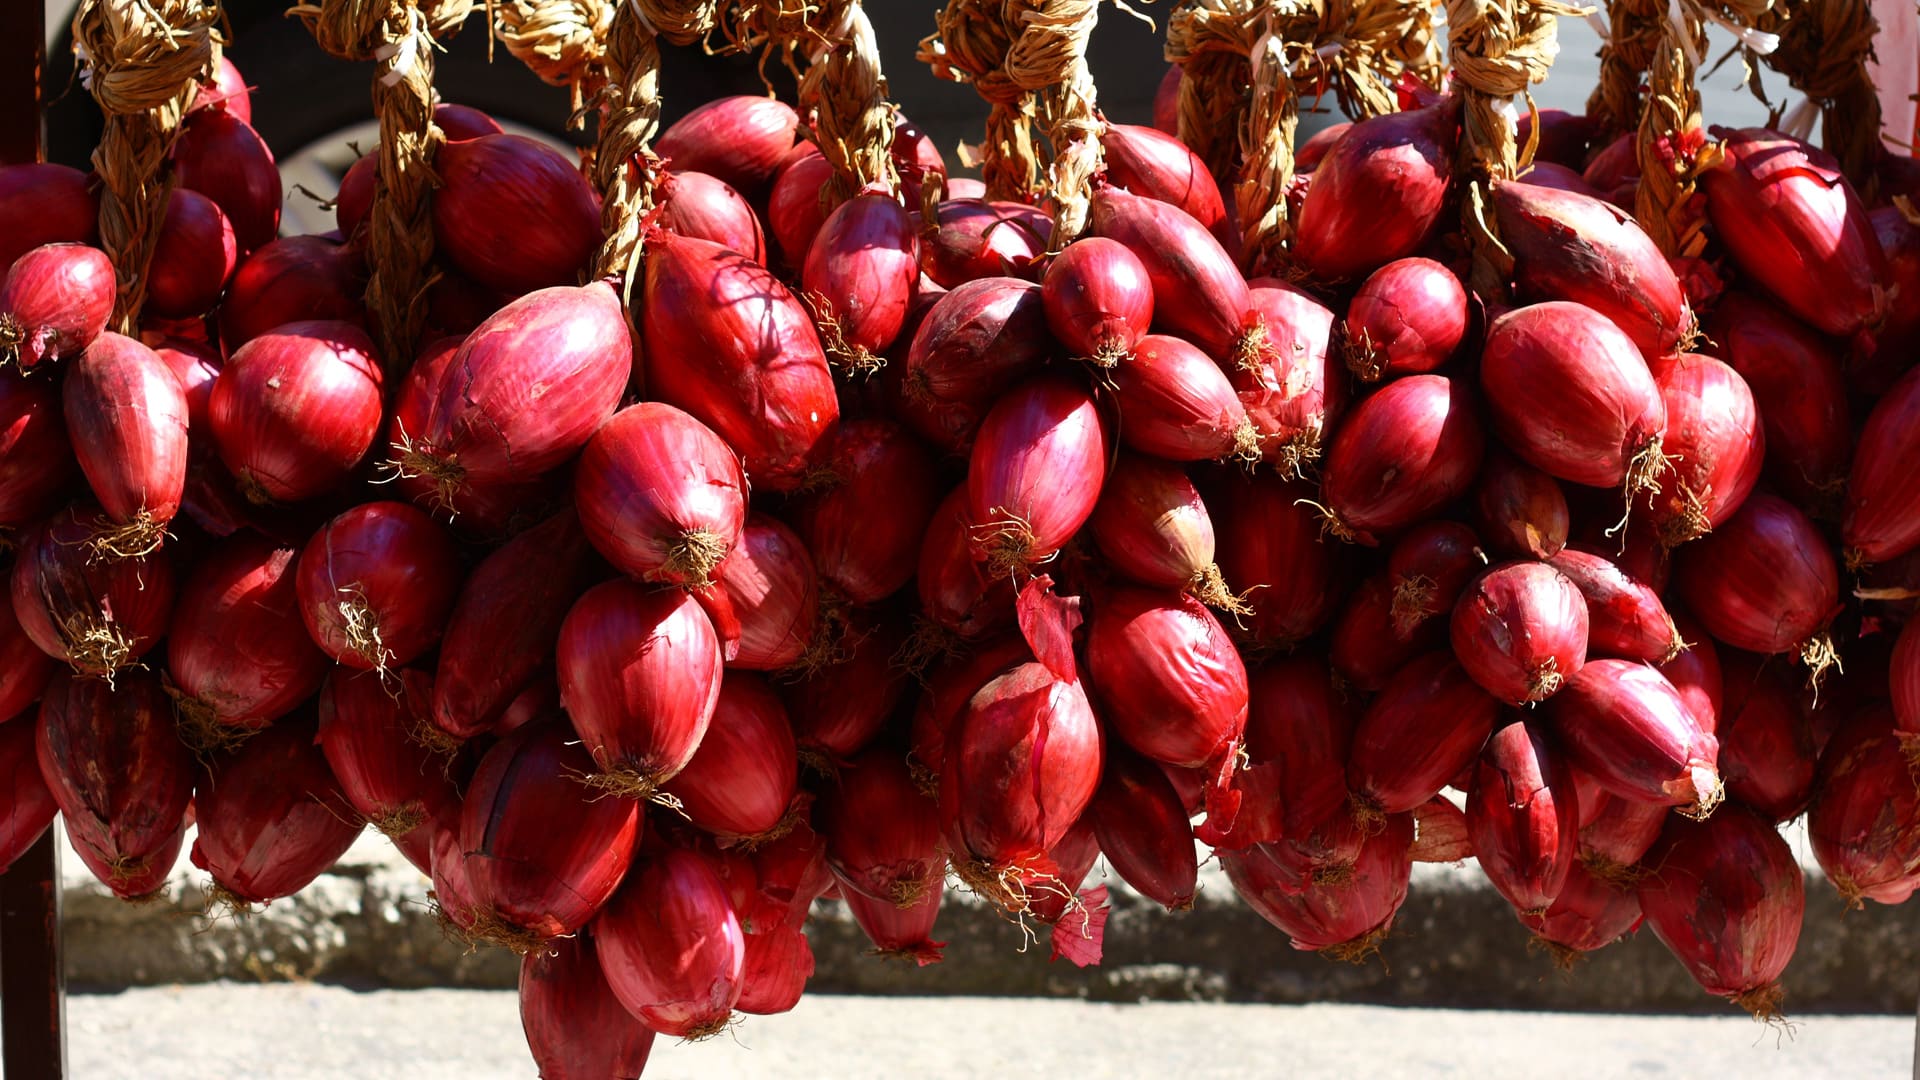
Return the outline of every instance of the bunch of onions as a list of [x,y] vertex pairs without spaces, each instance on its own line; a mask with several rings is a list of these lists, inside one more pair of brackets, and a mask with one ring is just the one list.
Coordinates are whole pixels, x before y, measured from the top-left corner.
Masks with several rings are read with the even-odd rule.
[[1372,831],[1386,817],[1411,811],[1437,793],[1478,758],[1496,724],[1500,704],[1473,681],[1448,651],[1440,651],[1415,659],[1394,675],[1370,704],[1354,729],[1352,748],[1346,766],[1347,782],[1354,795],[1353,810],[1357,821]]
[[518,981],[518,1001],[523,1030],[540,1076],[553,1078],[638,1077],[643,1074],[656,1034],[626,1009],[612,991],[603,972],[592,931],[584,929],[573,936],[557,939],[523,956]]
[[78,354],[103,332],[116,298],[117,279],[108,258],[96,248],[76,243],[56,243],[33,248],[15,259],[0,282],[0,366],[11,364],[23,370]]
[[1443,265],[1427,258],[1411,257],[1389,262],[1368,276],[1348,304],[1344,328],[1346,364],[1363,383],[1437,371],[1457,352],[1467,332],[1469,317],[1467,292],[1457,277]]
[[1737,648],[1763,654],[1796,652],[1816,680],[1838,659],[1831,638],[1824,631],[1840,607],[1838,569],[1820,531],[1801,511],[1779,497],[1759,492],[1745,500],[1738,512],[1711,535],[1686,547],[1678,554],[1675,588],[1689,610],[1716,639]]
[[1717,767],[1718,746],[1714,736],[1703,731],[1674,687],[1654,668],[1620,659],[1591,660],[1548,701],[1548,715],[1570,760],[1611,792],[1624,798],[1677,807],[1684,813],[1701,818],[1709,816],[1725,795]]
[[705,1038],[727,1028],[744,989],[745,934],[723,884],[705,856],[690,850],[669,848],[649,855],[595,921],[593,929],[603,972],[615,996],[625,1008],[655,1032],[690,1039]]
[[718,585],[726,594],[741,627],[737,654],[727,662],[729,667],[757,671],[777,671],[798,663],[815,640],[819,606],[818,584],[813,559],[801,539],[790,527],[767,515],[756,513],[747,517],[738,541],[718,571]]
[[935,462],[922,445],[900,425],[879,418],[844,422],[827,445],[810,488],[788,506],[787,516],[811,553],[822,581],[854,604],[874,604],[898,592],[912,579],[928,524],[938,504],[939,487]]
[[692,757],[661,789],[678,802],[680,811],[697,827],[724,840],[757,844],[776,839],[792,827],[803,806],[797,803],[799,761],[794,735],[781,699],[758,675],[734,670],[725,674],[710,721]]
[[1150,333],[1133,341],[1124,362],[1117,365],[1109,375],[1120,418],[1119,439],[1131,449],[1171,461],[1235,460],[1252,463],[1261,460],[1261,437],[1231,381],[1215,362],[1183,339]]
[[253,337],[231,354],[212,386],[207,415],[219,454],[249,499],[256,503],[301,501],[321,495],[344,481],[373,445],[382,417],[382,379],[370,337],[356,325],[335,321],[289,322]]
[[[579,931],[607,903],[626,875],[645,824],[636,801],[598,796],[581,781],[594,770],[592,760],[563,723],[537,720],[500,741],[484,754],[464,797],[458,823],[446,852],[436,839],[434,873],[437,893],[443,878],[456,889],[439,900],[472,939],[503,945],[523,954],[552,939]],[[462,864],[442,873],[443,854]]]
[[1577,799],[1573,778],[1543,725],[1516,720],[1493,733],[1476,766],[1466,805],[1466,821],[1474,855],[1496,889],[1524,918],[1544,916],[1564,888],[1577,854]]
[[1822,754],[1807,823],[1809,843],[1816,858],[1848,907],[1861,907],[1868,898],[1884,904],[1903,903],[1920,884],[1920,788],[1911,781],[1907,739],[1895,727],[1886,708],[1874,708],[1854,716],[1841,727]]
[[188,402],[179,380],[150,347],[116,333],[102,332],[71,365],[62,382],[63,409],[70,438],[83,475],[106,517],[107,528],[93,538],[90,548],[100,556],[114,558],[140,557],[155,552],[167,535],[167,527],[179,509],[185,487],[188,457]]
[[1173,912],[1191,909],[1197,887],[1197,865],[1193,828],[1177,791],[1160,766],[1119,744],[1109,744],[1100,786],[1086,812],[1101,850],[1120,877],[1140,892]]
[[967,508],[975,557],[987,564],[987,574],[998,577],[1028,571],[1055,555],[1087,521],[1098,500],[1108,457],[1108,433],[1098,407],[1086,389],[1061,376],[1042,376],[1005,394],[989,413],[976,438],[968,467]]
[[1321,494],[1329,530],[1343,540],[1373,544],[1379,535],[1395,532],[1426,518],[1468,490],[1480,466],[1485,444],[1468,384],[1436,375],[1416,375],[1397,379],[1363,401],[1341,425],[1327,453],[1321,477]]
[[295,894],[333,866],[362,830],[363,822],[346,800],[316,740],[316,724],[309,716],[283,718],[230,753],[214,758],[195,794],[196,835],[191,852],[192,863],[212,876],[212,898],[239,911]]
[[602,239],[599,206],[581,171],[556,150],[527,136],[505,133],[448,141],[435,157],[435,169],[439,182],[432,204],[435,248],[462,274],[492,289],[513,295],[570,284],[598,249]]
[[1177,465],[1146,456],[1122,453],[1110,471],[1088,525],[1096,544],[1118,573],[1136,583],[1158,589],[1181,589],[1206,604],[1237,616],[1249,613],[1248,603],[1230,591],[1215,560],[1216,542],[1214,526],[1198,490]]
[[16,723],[0,724],[0,780],[6,784],[11,796],[0,809],[0,873],[4,873],[44,835],[59,809],[42,775],[36,753],[36,723],[23,719]]
[[462,571],[456,551],[444,531],[423,512],[405,503],[371,502],[352,508],[329,521],[305,543],[295,574],[301,615],[314,642],[336,662],[358,669],[380,671],[409,664],[427,653],[439,641],[460,585]]
[[1085,358],[1100,367],[1111,368],[1130,358],[1135,345],[1147,334],[1154,315],[1154,290],[1145,265],[1124,244],[1102,237],[1091,237],[1067,247],[1049,264],[1042,281],[1042,300],[1050,332],[1074,357]]
[[53,510],[75,472],[74,454],[65,428],[59,384],[0,365],[0,524],[10,527],[29,524]]
[[163,550],[142,557],[101,562],[91,558],[87,544],[99,531],[100,515],[90,507],[80,503],[35,527],[21,539],[9,581],[13,609],[23,631],[46,655],[65,662],[81,675],[108,679],[146,654],[167,631],[175,596],[172,562]]
[[403,671],[392,687],[379,674],[338,667],[327,679],[318,698],[318,743],[346,801],[358,815],[389,838],[422,871],[431,873],[431,843],[435,828],[458,808],[458,792],[449,774],[450,763],[414,737],[425,723],[433,689],[423,672]]
[[1548,564],[1522,561],[1499,565],[1476,579],[1455,605],[1449,626],[1454,655],[1469,675],[1489,693],[1507,703],[1517,705],[1546,700],[1580,669],[1586,658],[1589,617],[1586,601],[1572,581]]
[[651,592],[632,582],[611,580],[586,591],[566,615],[558,638],[557,667],[562,703],[596,768],[588,782],[595,788],[632,798],[647,799],[691,761],[712,719],[721,690],[723,663],[718,639],[711,621],[696,601],[682,590]]
[[835,207],[809,244],[800,279],[819,326],[829,360],[848,372],[871,372],[886,362],[880,354],[898,337],[909,313],[920,274],[915,224],[907,209],[893,195],[870,189]]
[[237,533],[205,552],[181,587],[167,631],[167,671],[183,737],[195,747],[210,748],[228,744],[284,715],[319,690],[329,659],[313,642],[302,619],[296,572],[299,551],[250,532]]
[[649,401],[623,409],[590,439],[574,470],[574,492],[581,523],[594,547],[618,570],[644,581],[700,587],[710,583],[714,573],[739,541],[746,515],[747,482],[733,449],[701,421],[670,405]]
[[171,713],[159,678],[142,670],[125,673],[115,685],[62,672],[49,685],[39,713],[34,742],[41,775],[64,819],[74,849],[96,877],[122,899],[141,899],[161,889],[180,850],[195,777],[194,759],[174,734]]

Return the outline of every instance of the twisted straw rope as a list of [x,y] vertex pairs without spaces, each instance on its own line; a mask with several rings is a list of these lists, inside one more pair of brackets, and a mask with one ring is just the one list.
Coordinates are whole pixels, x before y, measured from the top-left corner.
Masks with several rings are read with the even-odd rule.
[[1876,165],[1886,151],[1882,141],[1883,122],[1879,99],[1865,62],[1873,55],[1873,41],[1879,30],[1868,0],[1777,0],[1773,7],[1752,21],[1754,28],[1777,36],[1777,46],[1767,61],[1823,110],[1823,143],[1839,160],[1844,173],[1871,203],[1877,189]]
[[582,106],[594,95],[605,78],[604,65],[606,44],[616,5],[608,0],[495,0],[492,6],[493,32],[511,54],[549,85],[569,87],[575,114],[571,126],[579,127],[583,121]]
[[[733,50],[778,54],[798,78],[800,112],[808,119],[807,132],[836,171],[827,201],[836,204],[868,185],[881,185],[891,192],[899,186],[891,152],[896,116],[889,102],[875,33],[861,0],[743,0],[724,25]],[[804,72],[797,58],[806,60]]]
[[1016,0],[949,0],[936,19],[936,32],[921,41],[918,56],[939,78],[970,84],[990,108],[979,158],[988,197],[1029,203],[1038,201],[1040,162],[1033,131],[1036,108],[1035,95],[1014,83],[1005,66],[1019,32],[1001,12]]

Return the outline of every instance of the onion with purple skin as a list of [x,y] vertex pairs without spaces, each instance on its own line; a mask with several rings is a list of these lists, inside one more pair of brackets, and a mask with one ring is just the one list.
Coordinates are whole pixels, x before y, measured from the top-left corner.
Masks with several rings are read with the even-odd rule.
[[1225,373],[1197,347],[1172,336],[1153,334],[1137,338],[1126,357],[1109,375],[1118,409],[1120,441],[1132,449],[1171,461],[1234,460],[1257,462],[1261,454],[1261,435]]
[[847,373],[870,373],[885,364],[884,351],[892,344],[905,324],[919,276],[917,240],[911,215],[893,196],[872,190],[844,202],[828,216],[809,247],[801,275],[803,295],[819,325],[828,360]]
[[176,182],[181,186],[199,192],[214,201],[229,220],[240,250],[251,252],[268,244],[278,235],[283,200],[282,177],[267,143],[247,122],[228,109],[198,111],[188,118],[171,150]]
[[117,277],[105,254],[89,246],[59,242],[32,249],[19,256],[0,280],[0,367],[12,364],[23,370],[80,353],[104,330],[116,299]]
[[1037,208],[1018,203],[975,198],[951,197],[937,206],[934,217],[921,236],[920,265],[927,278],[945,288],[957,290],[967,282],[993,276],[1037,279],[1051,233],[1051,218]]
[[661,183],[661,225],[677,234],[711,241],[765,266],[767,260],[764,235],[752,206],[734,189],[723,181],[703,173],[682,170],[670,173]]
[[1094,235],[1120,242],[1140,260],[1153,289],[1155,322],[1165,331],[1190,340],[1223,365],[1251,363],[1264,343],[1252,314],[1247,284],[1229,255],[1203,225],[1177,207],[1110,187],[1095,192],[1090,209],[1089,228]]
[[1334,313],[1302,289],[1269,279],[1257,279],[1247,291],[1259,347],[1238,362],[1229,373],[1259,439],[1262,460],[1275,466],[1283,477],[1303,477],[1320,456],[1326,432],[1334,426],[1346,403],[1347,387],[1333,343]]
[[1574,583],[1585,597],[1589,611],[1589,644],[1591,653],[1665,664],[1680,654],[1687,644],[1655,590],[1608,559],[1583,551],[1567,548],[1547,561]]
[[229,358],[250,340],[295,321],[343,321],[365,329],[365,273],[356,254],[348,247],[319,236],[295,236],[272,240],[244,258],[235,272],[218,314],[219,338]]
[[1524,919],[1544,915],[1565,886],[1577,853],[1577,800],[1571,775],[1542,723],[1515,721],[1495,732],[1479,759],[1466,804],[1466,820],[1474,855],[1491,882]]
[[0,526],[13,527],[29,524],[52,511],[76,471],[75,457],[64,420],[60,384],[0,365]]
[[1853,433],[1842,366],[1831,341],[1782,311],[1775,303],[1736,290],[1720,298],[1708,326],[1709,339],[1717,345],[1716,354],[1734,368],[1748,384],[1760,416],[1766,447],[1766,473],[1784,494],[1823,513],[1835,511],[1846,483]]
[[1718,742],[1703,730],[1673,686],[1653,667],[1620,659],[1591,660],[1549,700],[1546,715],[1570,760],[1601,783],[1609,791],[1626,798],[1676,807],[1683,813],[1703,818],[1715,811],[1725,794],[1717,768]]
[[1313,635],[1333,619],[1348,587],[1344,546],[1324,539],[1317,514],[1301,503],[1314,495],[1312,488],[1298,481],[1286,482],[1270,475],[1226,480],[1218,494],[1209,491],[1207,502],[1219,540],[1216,558],[1230,591],[1245,598],[1253,611],[1243,620],[1253,640],[1263,646],[1289,647]]
[[1443,366],[1460,346],[1469,325],[1468,295],[1457,277],[1443,265],[1430,259],[1414,257],[1393,261],[1368,276],[1348,305],[1345,323],[1345,359],[1348,367],[1363,381],[1432,372]]
[[891,421],[875,419],[842,423],[825,450],[809,490],[788,505],[786,517],[805,542],[824,581],[856,604],[874,604],[901,590],[911,579],[940,491],[935,461],[912,435]]
[[1085,651],[1091,690],[1102,706],[1102,716],[1114,734],[1150,759],[1182,767],[1216,766],[1233,753],[1242,736],[1248,707],[1247,675],[1240,657],[1222,626],[1202,604],[1182,594],[1134,587],[1113,588],[1095,595]]
[[571,286],[596,253],[602,238],[597,199],[578,168],[555,149],[526,136],[502,133],[444,143],[434,161],[438,185],[431,205],[436,250],[459,272],[486,287],[514,295],[557,286]]
[[1362,401],[1339,428],[1326,455],[1321,481],[1321,497],[1329,530],[1343,540],[1371,544],[1386,535],[1424,519],[1465,492],[1479,470],[1485,442],[1470,388],[1465,382],[1434,375],[1416,375],[1398,379]]
[[1920,788],[1910,779],[1911,735],[1894,727],[1886,708],[1871,708],[1849,719],[1834,736],[1820,758],[1813,799],[1807,817],[1808,838],[1815,857],[1849,907],[1862,907],[1867,899],[1887,904],[1903,903],[1920,884]]
[[1475,491],[1475,526],[1494,552],[1507,557],[1549,559],[1565,548],[1570,528],[1570,516],[1566,498],[1556,479],[1522,462],[1500,448],[1492,448],[1487,454]]
[[1777,496],[1761,493],[1749,497],[1738,512],[1717,531],[1679,551],[1675,587],[1688,609],[1716,639],[1737,648],[1763,654],[1796,652],[1816,682],[1838,659],[1828,626],[1841,607],[1838,568],[1822,534],[1804,514]]
[[1920,452],[1920,422],[1920,371],[1909,371],[1875,405],[1863,426],[1846,487],[1846,509],[1841,531],[1850,567],[1885,562],[1920,547],[1920,480],[1913,466],[1916,452]]
[[98,239],[98,197],[91,189],[94,178],[78,169],[58,164],[28,162],[0,165],[0,267],[9,267],[28,251],[44,245],[60,243],[95,244]]
[[1647,494],[1651,519],[1662,545],[1673,548],[1713,531],[1738,509],[1759,479],[1765,456],[1765,433],[1751,390],[1737,372],[1721,361],[1705,356],[1687,354],[1660,360],[1654,371],[1668,417],[1668,432],[1662,446],[1669,459],[1655,489]]
[[1355,123],[1329,150],[1316,169],[1296,224],[1294,255],[1314,276],[1327,280],[1356,278],[1417,251],[1434,229],[1445,207],[1459,116],[1457,101],[1450,100],[1426,107],[1368,118]]
[[1093,398],[1077,384],[1058,376],[1044,376],[1007,393],[987,416],[976,438],[968,469],[967,508],[975,553],[995,577],[1029,569],[1057,553],[1083,525],[1096,506],[1106,469],[1108,438],[1104,421]]
[[372,446],[380,427],[382,380],[373,342],[362,329],[341,321],[290,322],[253,338],[230,356],[214,383],[208,405],[209,419],[220,456],[251,502],[298,502],[320,495],[344,481]]
[[188,318],[203,315],[214,308],[237,265],[238,253],[233,228],[217,204],[203,194],[179,186],[169,194],[166,214],[155,245],[147,280],[147,295],[142,311],[147,317]]
[[576,505],[590,542],[616,569],[641,580],[693,587],[705,587],[739,540],[746,514],[747,485],[734,450],[705,425],[677,408],[656,402],[643,402],[616,413],[589,441],[576,466],[574,480]]
[[86,542],[98,531],[98,510],[78,503],[32,529],[20,539],[9,579],[12,607],[22,629],[45,654],[67,663],[79,674],[112,682],[117,672],[141,659],[164,635],[170,622],[175,594],[172,558],[165,548],[143,557],[100,562],[91,558]]
[[1440,651],[1418,658],[1401,669],[1375,697],[1355,729],[1347,773],[1356,820],[1371,831],[1385,816],[1406,812],[1432,798],[1478,756],[1494,728],[1500,704],[1476,685],[1448,651]]
[[815,566],[800,537],[784,524],[767,515],[755,513],[747,517],[737,543],[717,571],[718,586],[726,592],[741,626],[739,649],[727,666],[746,670],[777,671],[801,661],[814,639],[820,604]]
[[196,835],[190,854],[193,864],[211,876],[213,898],[240,913],[299,892],[334,865],[365,827],[345,798],[317,741],[317,723],[307,717],[283,719],[234,751],[210,761],[196,789],[194,803]]
[[1152,588],[1184,590],[1208,605],[1235,616],[1250,612],[1244,600],[1230,592],[1215,561],[1215,531],[1206,507],[1197,489],[1177,465],[1143,456],[1122,453],[1108,475],[1089,525],[1094,541],[1120,574]]
[[1129,359],[1133,348],[1149,330],[1153,317],[1154,290],[1145,265],[1123,244],[1101,237],[1087,237],[1069,246],[1051,261],[1041,283],[1043,303],[1051,333],[1075,355],[1107,369]]
[[722,97],[699,105],[670,126],[655,140],[654,151],[674,169],[705,172],[725,181],[752,199],[762,193],[794,146],[799,119],[792,107],[771,97],[757,94]]
[[105,527],[89,542],[97,558],[139,557],[159,549],[183,500],[188,462],[188,402],[179,380],[152,350],[135,339],[104,331],[69,368],[61,387],[67,428],[83,473],[106,518]]
[[1522,561],[1497,566],[1474,581],[1452,609],[1451,640],[1455,656],[1477,683],[1500,700],[1515,705],[1542,701],[1553,695],[1585,663],[1589,616],[1586,601],[1575,584],[1548,564]]
[[1124,124],[1108,124],[1101,133],[1100,140],[1108,182],[1135,195],[1148,197],[1180,208],[1225,243],[1238,238],[1231,236],[1228,214],[1218,186],[1202,160],[1177,138],[1150,128]]

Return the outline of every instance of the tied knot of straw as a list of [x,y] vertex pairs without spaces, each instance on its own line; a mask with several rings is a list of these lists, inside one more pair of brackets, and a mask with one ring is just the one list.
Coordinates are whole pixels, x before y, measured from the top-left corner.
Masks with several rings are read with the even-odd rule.
[[1600,77],[1588,100],[1586,113],[1597,124],[1596,145],[1602,144],[1634,127],[1640,115],[1640,88],[1642,73],[1649,70],[1669,19],[1666,0],[1609,0],[1607,7],[1607,32],[1599,54]]
[[[1842,170],[1870,204],[1878,195],[1875,168],[1882,154],[1882,115],[1877,91],[1866,62],[1874,56],[1874,41],[1879,28],[1868,0],[1778,0],[1769,8],[1753,14],[1749,26],[1761,33],[1761,43],[1774,45],[1769,57],[1770,64],[1822,111],[1824,144],[1840,161]],[[1761,52],[1750,35],[1741,35],[1750,59]]]
[[1053,157],[1048,169],[1050,191],[1054,200],[1052,244],[1057,248],[1076,238],[1086,226],[1093,177],[1102,167],[1101,137],[1106,126],[1098,114],[1094,82],[1086,60],[1087,47],[1097,21],[1099,0],[1029,0],[1009,7],[1017,12],[1019,31],[1007,53],[1003,69],[1013,84],[1036,96]]
[[208,80],[221,54],[220,13],[217,4],[200,0],[85,0],[71,24],[75,50],[84,65],[86,83],[107,121],[92,163],[102,180],[99,221],[103,247],[118,271],[113,327],[131,334],[145,298],[148,273],[171,186],[168,154],[201,82]]
[[493,7],[493,32],[510,53],[548,85],[570,87],[577,124],[582,104],[597,88],[604,75],[605,40],[610,29],[616,5],[608,0],[497,0]]
[[1006,70],[1006,60],[1020,29],[1003,15],[1003,8],[1018,0],[950,0],[937,16],[936,33],[920,41],[919,59],[932,67],[937,77],[970,85],[990,107],[984,138],[978,154],[987,191],[992,198],[1032,203],[1038,195],[1040,164],[1033,131],[1036,108],[1034,95],[1016,84]]

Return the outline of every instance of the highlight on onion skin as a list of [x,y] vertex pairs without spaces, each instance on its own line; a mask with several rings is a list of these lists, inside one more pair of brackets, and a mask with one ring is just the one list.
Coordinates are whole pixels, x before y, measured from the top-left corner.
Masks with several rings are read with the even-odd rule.
[[13,366],[24,371],[80,353],[104,330],[116,296],[117,278],[105,255],[91,247],[75,243],[59,243],[34,248],[17,257],[0,281],[0,366]]

